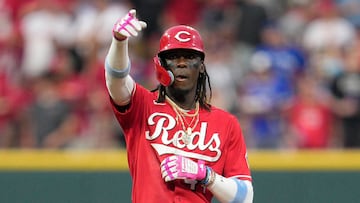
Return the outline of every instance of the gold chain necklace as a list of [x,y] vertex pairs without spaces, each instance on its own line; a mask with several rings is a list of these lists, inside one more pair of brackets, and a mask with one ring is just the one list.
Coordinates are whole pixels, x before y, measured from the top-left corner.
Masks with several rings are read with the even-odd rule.
[[[195,112],[192,114],[191,114],[187,112],[176,104],[176,103],[166,96],[166,99],[170,105],[173,109],[176,114],[176,120],[178,124],[180,120],[180,123],[184,133],[182,137],[181,138],[183,142],[187,145],[188,144],[192,141],[192,133],[193,131],[196,127],[199,121],[199,102],[196,102]],[[188,121],[187,123],[186,117],[192,117],[192,119],[189,124]],[[186,122],[187,126],[186,128],[185,124]],[[193,125],[193,126],[190,125],[194,124]]]

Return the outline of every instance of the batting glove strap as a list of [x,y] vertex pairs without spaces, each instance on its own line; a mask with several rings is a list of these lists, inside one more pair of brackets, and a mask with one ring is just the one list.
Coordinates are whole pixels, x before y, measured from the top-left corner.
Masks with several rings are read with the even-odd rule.
[[210,167],[206,166],[206,176],[202,181],[201,179],[200,184],[205,185],[203,186],[208,186],[212,184],[215,180],[215,173]]

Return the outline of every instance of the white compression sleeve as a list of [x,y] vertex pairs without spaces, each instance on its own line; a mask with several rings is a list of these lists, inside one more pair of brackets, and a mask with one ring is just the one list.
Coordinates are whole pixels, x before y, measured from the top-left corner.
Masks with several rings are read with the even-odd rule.
[[130,102],[131,94],[135,86],[134,81],[128,74],[130,70],[130,65],[128,53],[128,40],[119,41],[113,38],[112,42],[105,60],[105,75],[107,88],[110,95],[116,104],[121,105],[125,105]]
[[253,189],[252,184],[250,181],[244,180],[240,180],[236,178],[226,178],[218,174],[215,174],[215,179],[213,183],[207,187],[212,193],[216,199],[222,203],[252,203],[253,201]]

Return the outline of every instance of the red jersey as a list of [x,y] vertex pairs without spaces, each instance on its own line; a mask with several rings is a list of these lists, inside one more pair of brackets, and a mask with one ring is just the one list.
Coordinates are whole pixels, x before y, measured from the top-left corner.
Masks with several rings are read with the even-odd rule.
[[295,129],[300,141],[299,146],[301,148],[326,148],[329,143],[329,135],[331,134],[332,122],[332,115],[330,109],[320,104],[307,104],[298,100],[291,109],[291,114],[290,120],[291,124]]
[[130,173],[133,181],[132,194],[132,202],[137,203],[146,203],[173,202],[186,203],[211,202],[213,195],[196,181],[178,180],[166,183],[162,178],[160,164],[166,157],[176,154],[190,158],[195,161],[201,159],[217,173],[226,177],[236,177],[240,179],[252,181],[246,156],[246,147],[240,126],[235,116],[217,108],[212,107],[210,112],[200,108],[199,113],[199,121],[192,133],[192,141],[186,145],[181,138],[185,133],[181,124],[176,122],[176,114],[169,103],[156,103],[158,93],[149,91],[137,84],[131,99],[131,106],[126,112],[122,113],[116,109],[116,105],[112,102],[114,112],[125,134],[128,161]]

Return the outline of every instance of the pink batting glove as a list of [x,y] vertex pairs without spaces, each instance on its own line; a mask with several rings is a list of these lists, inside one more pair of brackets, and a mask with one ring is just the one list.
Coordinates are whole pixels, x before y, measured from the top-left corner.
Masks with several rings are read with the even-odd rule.
[[182,156],[174,155],[168,157],[162,161],[161,165],[162,178],[167,182],[177,179],[181,179],[202,180],[206,177],[206,169],[205,162],[199,159],[197,163],[188,158]]
[[138,20],[136,17],[136,11],[135,9],[131,9],[124,17],[120,19],[114,24],[113,29],[113,35],[116,39],[120,41],[125,39],[131,36],[138,36],[138,31],[139,33],[142,29],[146,28],[147,24],[143,21]]

